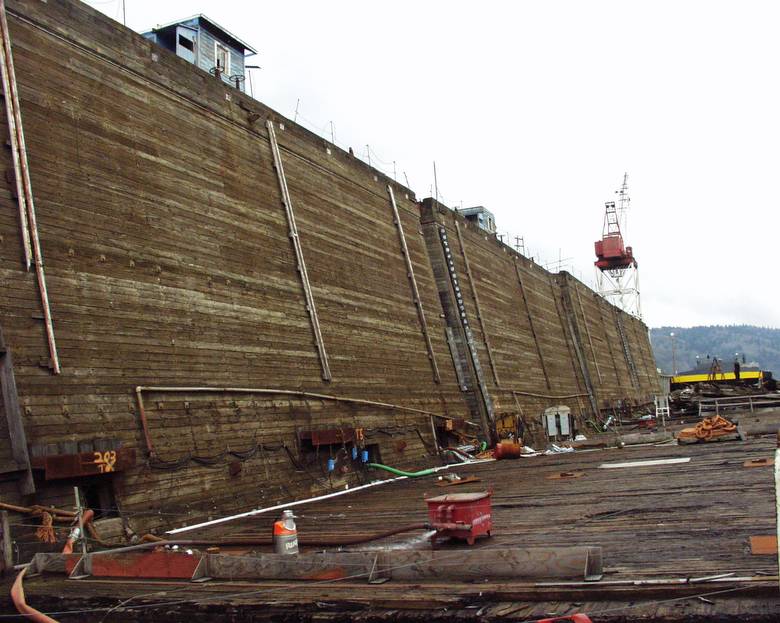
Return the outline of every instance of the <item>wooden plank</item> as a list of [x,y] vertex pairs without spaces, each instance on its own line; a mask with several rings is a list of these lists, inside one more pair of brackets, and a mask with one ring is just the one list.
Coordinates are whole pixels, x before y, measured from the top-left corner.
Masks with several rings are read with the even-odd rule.
[[0,354],[0,393],[2,393],[3,404],[12,451],[12,456],[21,474],[19,481],[20,492],[24,495],[33,494],[35,490],[28,452],[26,435],[20,407],[14,372],[12,355],[4,340],[2,327],[0,327],[0,346],[2,350]]
[[599,577],[603,574],[601,547],[573,547],[520,548],[516,547],[496,549],[466,549],[457,553],[457,564],[453,564],[453,553],[445,551],[417,551],[389,550],[383,553],[380,568],[399,581],[443,579],[463,581],[532,578],[574,578]]
[[0,513],[0,573],[5,573],[13,568],[13,545],[11,535],[11,531],[8,511],[2,510]]

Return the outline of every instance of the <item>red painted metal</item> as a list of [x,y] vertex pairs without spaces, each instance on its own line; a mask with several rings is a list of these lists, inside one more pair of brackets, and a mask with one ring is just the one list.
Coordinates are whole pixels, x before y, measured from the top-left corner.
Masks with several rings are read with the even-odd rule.
[[503,440],[497,444],[494,450],[494,456],[497,460],[508,459],[515,459],[520,457],[521,453],[521,446],[519,443],[507,440]]
[[[632,247],[625,247],[620,227],[618,210],[614,202],[607,202],[606,207],[602,239],[595,242],[595,253],[597,257],[595,264],[600,270],[622,270],[636,265],[636,261],[633,256]],[[621,198],[621,207],[624,205]],[[625,179],[623,192],[625,192]]]
[[343,428],[299,431],[299,440],[309,440],[313,446],[347,443],[361,441],[363,437],[363,430],[349,427]]
[[570,621],[574,623],[592,623],[592,621],[587,615],[580,613],[576,614],[562,617],[549,618],[538,620],[534,623],[556,623],[561,622]]
[[40,456],[31,458],[31,465],[33,469],[43,469],[45,480],[52,480],[76,477],[89,476],[123,471],[135,465],[135,450],[131,448],[119,448],[111,451],[96,451],[71,454]]
[[26,602],[23,586],[23,579],[28,567],[24,567],[17,576],[11,590],[11,598],[18,612],[25,617],[25,620],[37,623],[58,623],[56,620],[29,606]]
[[486,535],[490,536],[492,525],[491,492],[480,492],[478,493],[462,493],[448,494],[427,499],[429,521],[431,526],[438,531],[433,538],[434,542],[441,537],[449,537],[464,540],[472,546],[478,536]]
[[625,269],[637,263],[633,255],[632,247],[625,247],[621,233],[606,235],[602,240],[595,242],[595,251],[597,258],[595,265],[602,270]]
[[[95,577],[116,577],[162,579],[191,579],[201,559],[201,554],[188,554],[184,551],[174,551],[161,549],[147,552],[134,552],[95,554],[90,556],[91,564],[91,575]],[[75,556],[71,556],[66,561],[66,569],[68,573],[72,572],[79,558]]]

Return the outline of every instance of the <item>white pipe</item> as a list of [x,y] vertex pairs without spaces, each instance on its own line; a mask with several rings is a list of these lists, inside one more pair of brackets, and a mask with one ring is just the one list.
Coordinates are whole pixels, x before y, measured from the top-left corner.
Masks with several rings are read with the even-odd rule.
[[[736,576],[734,572],[698,578],[663,578],[639,580],[627,580],[599,581],[597,586],[601,587],[608,586],[643,586],[666,585],[681,585],[705,583],[735,583],[752,582],[761,583],[775,579],[771,576]],[[590,588],[594,587],[594,582],[540,582],[533,585],[537,587],[562,587],[573,588],[586,587]]]
[[[239,519],[293,507],[336,497],[373,487],[406,479],[409,477],[403,476],[377,481],[367,484],[315,497],[297,501],[285,503],[270,507],[258,509],[193,525],[166,531],[165,534],[176,534],[202,528],[220,524]],[[481,459],[471,461],[448,465],[441,466],[433,469],[434,472],[468,464],[469,465],[493,461],[496,459]]]

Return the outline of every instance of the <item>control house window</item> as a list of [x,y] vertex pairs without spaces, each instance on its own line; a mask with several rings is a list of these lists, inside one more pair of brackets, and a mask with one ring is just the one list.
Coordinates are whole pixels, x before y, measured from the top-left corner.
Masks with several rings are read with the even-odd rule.
[[230,52],[226,47],[218,43],[215,43],[215,67],[222,73],[229,73],[230,65]]

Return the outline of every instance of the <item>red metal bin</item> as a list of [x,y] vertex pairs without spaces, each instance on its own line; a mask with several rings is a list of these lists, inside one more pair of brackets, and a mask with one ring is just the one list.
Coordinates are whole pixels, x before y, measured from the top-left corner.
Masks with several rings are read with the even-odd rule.
[[448,537],[465,540],[472,546],[478,536],[491,534],[492,525],[491,492],[479,492],[475,493],[462,493],[448,494],[426,499],[428,507],[429,522],[437,532],[432,539],[434,546],[437,538]]

